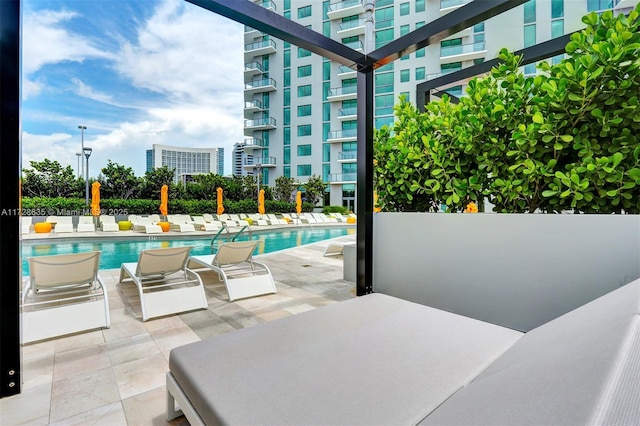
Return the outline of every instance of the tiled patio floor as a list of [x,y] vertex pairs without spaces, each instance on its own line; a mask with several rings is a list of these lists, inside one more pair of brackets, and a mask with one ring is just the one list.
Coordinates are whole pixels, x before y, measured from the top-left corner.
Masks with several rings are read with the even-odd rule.
[[[23,386],[21,395],[0,399],[0,425],[145,425],[188,424],[184,416],[168,423],[165,418],[165,374],[168,370],[169,351],[174,347],[295,314],[354,297],[356,284],[343,280],[342,256],[326,257],[322,255],[328,241],[260,256],[261,260],[269,265],[276,282],[279,293],[228,303],[224,286],[212,272],[201,273],[209,301],[208,309],[169,316],[142,322],[137,291],[131,284],[117,284],[119,270],[100,270],[100,275],[105,279],[109,293],[111,328],[89,332],[28,345],[23,348]],[[353,235],[330,241],[354,241]]]

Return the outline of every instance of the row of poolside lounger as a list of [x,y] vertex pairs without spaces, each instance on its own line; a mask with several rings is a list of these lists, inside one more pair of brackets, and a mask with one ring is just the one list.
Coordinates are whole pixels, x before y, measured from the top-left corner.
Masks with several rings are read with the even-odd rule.
[[[126,222],[131,222],[130,228],[133,232],[152,233],[163,233],[162,223],[169,223],[169,231],[182,232],[189,232],[202,231],[215,232],[224,227],[287,225],[334,223],[355,223],[355,214],[344,215],[339,213],[326,214],[322,213],[284,213],[279,215],[273,214],[210,214],[196,215],[176,214],[163,217],[157,214],[145,216],[141,215],[129,215]],[[106,232],[116,232],[124,230],[114,215],[102,215],[97,218],[98,227],[93,216],[79,216],[75,228],[72,216],[49,216],[44,221],[53,224],[52,229],[54,233],[93,232],[99,230]],[[29,234],[35,230],[35,224],[32,217],[21,217],[21,234]]]

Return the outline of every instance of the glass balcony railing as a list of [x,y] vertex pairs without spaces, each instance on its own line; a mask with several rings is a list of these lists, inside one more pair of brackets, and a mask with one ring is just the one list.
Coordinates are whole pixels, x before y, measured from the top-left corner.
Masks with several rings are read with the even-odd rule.
[[257,100],[254,100],[250,101],[245,101],[244,109],[255,109],[262,110],[263,108],[263,104],[261,101]]
[[340,173],[336,174],[330,174],[329,177],[331,183],[340,182],[356,182],[357,180],[357,173]]
[[344,30],[351,29],[363,26],[365,25],[365,20],[363,19],[356,19],[358,20],[354,20],[343,22],[339,24],[339,28],[341,31]]
[[338,117],[353,116],[357,115],[357,107],[354,107],[350,108],[345,108],[339,109],[339,113]]
[[353,73],[357,72],[353,69],[349,67],[344,65],[340,65],[338,68],[340,74]]
[[262,79],[258,79],[245,83],[245,90],[252,89],[257,89],[265,87],[271,87],[269,86],[275,87],[276,85],[275,80],[271,78],[264,78]]
[[441,52],[440,57],[447,57],[452,56],[472,53],[481,51],[485,50],[485,42],[476,42],[468,44],[447,46],[441,47]]
[[343,130],[338,130],[330,131],[328,135],[328,139],[345,139],[356,138],[357,136],[357,129],[345,129]]
[[256,158],[252,157],[248,157],[243,160],[243,166],[254,166],[258,167],[269,166],[276,166],[276,157],[260,157]]
[[331,12],[335,12],[350,7],[362,5],[362,0],[344,0],[346,1],[342,1],[329,4],[328,11]]
[[247,71],[256,70],[261,73],[265,72],[264,71],[264,67],[260,62],[256,61],[251,61],[253,62],[246,63],[244,66],[244,70]]
[[338,160],[341,161],[357,160],[357,151],[355,150],[351,150],[353,151],[349,151],[339,152],[338,156]]
[[276,49],[276,45],[275,41],[271,39],[266,39],[268,40],[257,41],[259,42],[250,43],[245,45],[245,52],[247,52],[257,50],[270,48],[274,50]]
[[262,139],[256,138],[246,138],[245,137],[244,142],[245,147],[262,148],[264,143]]
[[363,45],[362,41],[358,40],[356,41],[345,43],[345,47],[346,46],[354,50],[361,50],[363,49]]
[[267,0],[263,0],[255,3],[267,9],[271,9],[274,11],[278,9],[276,9],[276,5],[273,1]]
[[328,96],[336,96],[353,94],[357,93],[357,85],[352,85],[354,86],[345,86],[333,88],[331,88],[330,87]]
[[274,127],[276,126],[276,122],[275,118],[271,117],[267,117],[265,118],[249,120],[245,120],[245,126],[246,128],[253,127]]

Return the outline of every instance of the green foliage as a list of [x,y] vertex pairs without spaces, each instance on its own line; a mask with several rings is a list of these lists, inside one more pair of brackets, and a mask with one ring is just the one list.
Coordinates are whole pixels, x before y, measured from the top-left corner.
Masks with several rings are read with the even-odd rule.
[[297,188],[294,178],[284,176],[280,176],[275,179],[274,199],[281,201],[288,202],[292,202],[295,196],[295,192]]
[[63,168],[59,162],[46,159],[40,162],[34,161],[30,162],[32,169],[23,169],[22,188],[23,195],[30,197],[81,197],[84,193],[84,179],[75,179],[73,169],[69,166]]
[[132,168],[123,166],[108,160],[107,166],[101,169],[102,175],[102,180],[100,176],[97,178],[101,185],[101,196],[104,198],[116,198],[127,199],[139,191],[140,179],[136,178]]
[[303,183],[305,201],[314,205],[314,206],[323,198],[327,185],[323,181],[321,176],[311,175],[308,180],[304,185]]
[[323,213],[326,214],[337,213],[346,214],[350,213],[347,207],[339,206],[324,206],[322,210]]
[[481,204],[486,197],[500,212],[556,212],[569,210],[591,213],[640,213],[640,100],[640,60],[639,5],[628,17],[605,12],[599,17],[593,13],[582,19],[589,27],[574,35],[567,47],[568,58],[554,66],[544,63],[539,67],[545,74],[528,79],[518,69],[520,58],[504,50],[500,52],[501,64],[493,69],[489,77],[469,81],[466,95],[456,106],[445,96],[442,101],[429,103],[424,114],[406,102],[402,101],[395,107],[397,120],[392,129],[383,128],[375,134],[375,172],[379,206],[388,211],[433,211],[443,202],[449,211],[461,211],[470,200]]
[[155,199],[159,199],[162,186],[166,184],[170,187],[169,194],[169,198],[178,198],[178,189],[173,185],[173,181],[175,173],[175,169],[169,169],[166,165],[160,168],[156,168],[146,172],[144,177],[140,186],[140,190],[138,194],[138,198]]

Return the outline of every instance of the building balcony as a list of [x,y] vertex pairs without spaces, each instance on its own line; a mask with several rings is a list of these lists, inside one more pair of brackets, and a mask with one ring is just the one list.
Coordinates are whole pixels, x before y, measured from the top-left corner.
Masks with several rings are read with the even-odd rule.
[[250,153],[256,150],[262,149],[264,147],[264,143],[262,139],[256,138],[245,138],[244,141],[244,146],[243,148],[245,152]]
[[365,31],[365,21],[366,20],[362,19],[355,20],[343,22],[339,24],[339,29],[337,33],[341,38],[343,38],[355,36],[364,35]]
[[244,113],[247,114],[252,114],[256,112],[259,112],[264,111],[263,104],[261,101],[253,99],[255,100],[245,101],[244,109]]
[[266,118],[247,120],[244,121],[244,126],[245,130],[255,131],[260,130],[269,130],[276,129],[276,122],[275,118],[271,117],[266,117]]
[[342,121],[349,120],[356,120],[357,118],[357,109],[358,108],[355,107],[351,108],[343,108],[339,109],[338,118],[338,119]]
[[441,47],[440,62],[442,64],[467,61],[483,58],[486,56],[487,52],[484,42],[477,42],[468,44],[451,46]]
[[251,27],[245,25],[244,29],[244,33],[245,41],[250,40],[254,40],[255,38],[260,37],[263,33],[260,31]]
[[348,142],[357,140],[357,129],[347,129],[345,130],[336,130],[330,131],[327,140],[327,142],[333,143]]
[[339,173],[335,174],[329,174],[329,184],[352,184],[357,183],[357,173]]
[[270,0],[261,0],[255,1],[253,2],[263,7],[264,8],[274,12],[276,12],[276,6],[274,2]]
[[245,83],[245,95],[250,94],[257,93],[268,92],[276,90],[276,84],[274,79],[270,78],[265,78],[263,79],[258,79]]
[[339,152],[338,157],[338,162],[341,163],[353,163],[357,161],[357,151],[355,150],[351,150],[353,151],[349,151]]
[[362,41],[358,40],[356,41],[351,42],[347,43],[344,43],[344,45],[350,48],[359,52],[361,52],[365,49],[364,48]]
[[356,78],[357,74],[357,71],[351,68],[344,65],[340,65],[338,68],[338,72],[337,76],[341,79],[354,78]]
[[276,43],[273,39],[268,39],[246,44],[245,43],[244,50],[244,54],[251,54],[254,56],[259,56],[271,54],[276,53]]
[[347,100],[356,99],[357,95],[357,88],[356,84],[351,86],[346,86],[333,88],[329,89],[329,93],[326,99],[331,102],[335,102]]
[[363,0],[345,0],[329,4],[327,15],[330,20],[340,19],[345,17],[354,15],[358,15],[364,12]]
[[246,63],[244,66],[244,75],[246,80],[247,78],[251,79],[255,78],[255,76],[264,74],[264,68],[261,62],[255,61],[251,61],[253,62]]
[[441,0],[440,3],[440,12],[448,13],[468,3],[473,0]]
[[276,167],[276,157],[247,157],[243,159],[243,169],[267,168],[271,168]]

